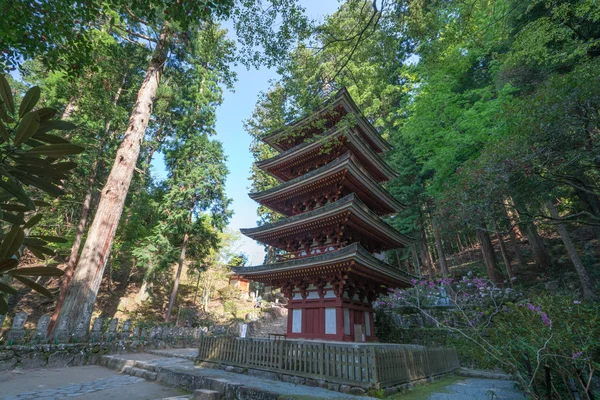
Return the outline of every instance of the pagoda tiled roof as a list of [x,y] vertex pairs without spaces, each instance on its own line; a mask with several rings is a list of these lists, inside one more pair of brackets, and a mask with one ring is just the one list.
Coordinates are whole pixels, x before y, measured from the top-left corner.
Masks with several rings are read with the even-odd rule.
[[282,153],[295,145],[284,143],[284,139],[293,130],[309,124],[325,114],[339,106],[343,107],[347,114],[353,115],[357,117],[356,125],[365,139],[373,150],[378,153],[385,152],[391,149],[391,145],[386,141],[382,137],[369,121],[365,118],[345,87],[338,91],[335,95],[324,101],[317,109],[302,117],[285,127],[272,132],[261,140],[265,142]]
[[372,255],[358,243],[354,243],[338,250],[326,252],[316,256],[293,259],[288,261],[249,267],[233,267],[231,271],[254,280],[259,280],[258,277],[262,275],[270,275],[273,279],[290,277],[294,274],[302,274],[307,270],[312,268],[329,267],[333,270],[344,265],[359,265],[379,275],[384,276],[393,281],[404,284],[400,286],[411,286],[411,280],[415,277],[388,264]]
[[[362,191],[357,194],[361,200],[380,215],[386,215],[398,212],[407,207],[397,200],[372,178],[368,172],[351,153],[347,153],[333,161],[315,170],[270,189],[260,192],[249,193],[250,198],[280,213],[287,215],[282,203],[286,200],[310,192],[326,185],[337,184],[337,181],[347,173],[354,184],[358,184]],[[350,182],[346,178],[345,183]]]
[[275,241],[289,234],[294,234],[313,230],[324,229],[330,225],[339,223],[349,218],[361,223],[362,229],[367,234],[382,244],[385,248],[390,249],[411,245],[412,239],[399,232],[384,221],[365,205],[356,195],[352,193],[335,202],[320,207],[273,223],[263,225],[255,228],[241,229],[243,234],[261,242],[275,245]]
[[399,175],[388,165],[381,158],[364,140],[355,129],[344,127],[332,129],[324,134],[309,140],[268,159],[256,162],[257,167],[267,172],[282,182],[293,178],[286,175],[290,165],[300,165],[308,159],[315,158],[323,156],[323,147],[337,139],[344,137],[348,140],[352,153],[360,160],[362,165],[370,171],[373,178],[379,181],[388,180],[395,178]]

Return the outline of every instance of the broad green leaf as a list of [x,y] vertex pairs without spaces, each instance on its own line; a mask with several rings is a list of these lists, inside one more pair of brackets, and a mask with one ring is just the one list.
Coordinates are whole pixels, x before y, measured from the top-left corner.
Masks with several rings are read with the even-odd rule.
[[0,188],[5,190],[11,194],[20,202],[24,205],[30,210],[35,210],[35,205],[32,201],[30,197],[25,193],[20,183],[7,182],[0,179]]
[[42,168],[33,166],[21,166],[20,169],[22,171],[28,172],[35,175],[48,177],[55,178],[59,180],[68,178],[63,172],[56,170],[49,164],[46,168]]
[[[15,161],[20,164],[31,165],[43,167],[45,168],[50,167],[50,162],[45,159],[41,158],[41,156],[20,156],[15,158]],[[23,167],[18,167],[19,170]]]
[[4,212],[0,217],[0,219],[10,223],[10,224],[17,225],[21,225],[25,224],[25,222],[22,216],[13,214],[12,213]]
[[3,102],[1,100],[0,103],[0,119],[7,123],[11,123],[14,122],[14,119],[10,116],[8,114],[5,106]]
[[45,259],[45,254],[34,247],[28,247],[28,250],[37,258],[42,260]]
[[45,133],[51,130],[71,130],[76,128],[76,125],[72,123],[67,121],[57,120],[47,120],[40,123],[40,125],[38,129],[38,133]]
[[39,238],[33,237],[26,237],[25,239],[24,237],[23,245],[26,246],[34,246],[38,247],[41,246],[46,246],[47,244],[47,242]]
[[30,228],[39,223],[43,216],[42,214],[36,214],[28,220],[24,226],[25,229]]
[[34,281],[31,280],[22,276],[15,275],[14,278],[16,279],[25,285],[36,291],[41,294],[49,298],[53,298],[53,297],[50,291],[41,285],[40,285]]
[[57,110],[53,108],[46,107],[39,109],[36,111],[40,117],[40,121],[45,121],[49,120],[55,116],[57,112]]
[[63,194],[63,190],[58,187],[52,183],[48,179],[44,179],[21,172],[13,171],[13,173],[22,183],[36,187],[42,190],[48,194],[52,196],[57,197]]
[[1,315],[5,315],[8,311],[8,305],[5,300],[4,297],[5,296],[0,296],[0,313]]
[[7,233],[0,247],[0,259],[9,258],[13,256],[17,251],[21,245],[24,239],[24,232],[22,228],[15,226]]
[[36,133],[34,137],[38,140],[42,142],[53,144],[64,143],[70,143],[69,141],[61,137],[53,135],[42,133]]
[[44,201],[38,200],[34,200],[34,204],[39,207],[47,207],[51,205],[50,203]]
[[15,146],[19,146],[33,136],[36,132],[39,126],[40,122],[38,114],[34,112],[28,112],[21,120],[18,126],[16,133],[14,142]]
[[41,155],[58,158],[59,157],[81,153],[84,149],[83,147],[71,144],[59,144],[54,144],[32,148],[24,153],[30,155]]
[[15,268],[18,266],[18,260],[13,258],[3,258],[5,259],[0,259],[0,272],[1,272]]
[[0,208],[6,211],[19,212],[25,212],[30,210],[26,207],[22,205],[18,204],[0,204]]
[[16,289],[12,288],[12,287],[1,282],[0,283],[0,292],[8,293],[11,294],[15,294],[17,293]]
[[[46,247],[37,245],[27,244],[26,243],[26,247],[33,252],[34,252],[34,250],[42,254],[53,256],[57,255],[56,254],[55,251]],[[38,258],[42,258],[43,259],[45,257],[39,257],[38,255]],[[37,257],[37,253],[33,253],[36,254]]]
[[65,273],[63,271],[55,267],[25,267],[23,268],[19,268],[8,271],[7,274],[14,276],[61,276]]
[[7,143],[11,142],[10,141],[10,135],[3,123],[0,123],[0,134],[3,140]]
[[23,117],[25,114],[33,109],[39,100],[40,96],[40,89],[37,85],[28,90],[23,99],[20,105],[19,112],[19,118]]
[[14,105],[12,93],[10,86],[7,80],[3,74],[0,77],[0,97],[6,106],[10,114],[14,114]]
[[67,171],[73,169],[77,167],[77,163],[73,162],[61,162],[63,163],[58,163],[52,164],[52,167],[57,170],[63,171]]

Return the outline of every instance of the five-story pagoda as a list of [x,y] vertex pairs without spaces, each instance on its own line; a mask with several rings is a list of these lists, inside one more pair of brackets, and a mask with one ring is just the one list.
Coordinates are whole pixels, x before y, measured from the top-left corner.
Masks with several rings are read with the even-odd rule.
[[394,177],[395,173],[382,159],[380,155],[390,149],[389,145],[362,115],[346,90],[342,89],[311,115],[267,136],[264,141],[280,152],[277,156],[258,162],[257,166],[278,179],[281,184],[269,190],[250,194],[251,198],[288,218],[252,229],[242,229],[242,234],[281,250],[277,262],[260,266],[233,268],[234,272],[247,278],[281,290],[288,299],[288,316],[287,337],[294,338],[345,341],[375,341],[372,301],[391,287],[408,287],[409,275],[385,263],[383,255],[385,251],[409,245],[411,241],[380,218],[397,212],[404,207],[379,184]]

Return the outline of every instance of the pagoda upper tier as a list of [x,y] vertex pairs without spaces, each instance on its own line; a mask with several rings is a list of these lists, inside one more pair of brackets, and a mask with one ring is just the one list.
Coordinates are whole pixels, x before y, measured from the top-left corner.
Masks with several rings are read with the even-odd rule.
[[299,119],[286,127],[273,132],[262,140],[270,145],[278,151],[283,152],[292,148],[302,143],[313,136],[318,135],[328,130],[337,125],[346,118],[350,117],[352,119],[348,124],[356,127],[359,133],[368,144],[375,152],[380,153],[390,150],[391,146],[383,139],[367,119],[363,117],[361,112],[349,94],[346,88],[342,88],[330,99],[324,102],[319,108],[309,115]]
[[268,244],[279,249],[287,251],[286,258],[310,257],[321,253],[338,249],[355,242],[360,243],[363,248],[372,253],[380,253],[387,250],[410,245],[410,239],[396,230],[381,219],[362,202],[356,195],[352,193],[337,201],[280,221],[254,228],[240,230],[243,234],[263,243]]
[[407,287],[411,285],[410,280],[414,277],[405,272],[392,267],[369,253],[356,242],[341,249],[324,253],[310,258],[300,258],[288,261],[252,267],[233,267],[232,271],[253,280],[270,286],[283,288],[283,292],[290,298],[294,286],[298,281],[313,282],[330,282],[335,288],[340,290],[339,297],[345,290],[344,284],[352,280],[369,288],[369,302],[374,301],[376,296],[387,291],[381,287]]
[[337,159],[315,170],[281,184],[274,188],[261,192],[249,193],[252,199],[273,210],[286,216],[292,216],[324,205],[338,200],[351,193],[355,193],[362,202],[377,214],[382,216],[397,213],[406,207],[397,200],[372,178],[371,174],[363,167],[355,156],[350,153],[346,153]]
[[344,127],[335,127],[321,135],[316,136],[309,140],[268,159],[256,162],[256,166],[272,175],[282,182],[288,181],[301,176],[311,171],[327,164],[344,154],[349,153],[354,156],[376,181],[381,182],[395,178],[398,174],[386,164],[369,143],[365,141],[358,128],[342,126]]

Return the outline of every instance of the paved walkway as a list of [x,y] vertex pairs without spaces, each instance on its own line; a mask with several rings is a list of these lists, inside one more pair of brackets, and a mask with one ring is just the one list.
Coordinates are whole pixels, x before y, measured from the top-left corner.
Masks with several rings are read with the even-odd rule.
[[160,399],[184,394],[182,390],[147,381],[141,378],[126,375],[98,366],[79,366],[81,367],[24,370],[15,372],[9,371],[0,373],[0,400],[24,400],[29,399],[42,400],[76,398],[84,395],[86,400],[115,399],[139,400],[146,399]]
[[475,400],[479,399],[486,400],[525,400],[527,399],[522,392],[515,388],[515,382],[506,380],[474,378],[467,378],[445,387],[445,392],[434,393],[429,396],[427,400]]

